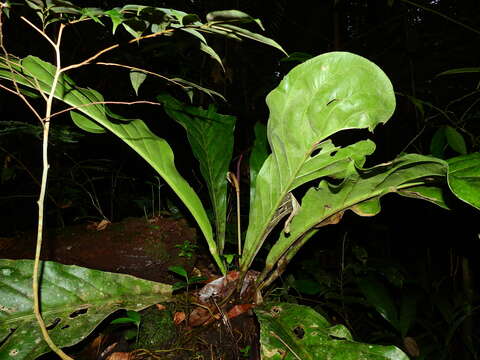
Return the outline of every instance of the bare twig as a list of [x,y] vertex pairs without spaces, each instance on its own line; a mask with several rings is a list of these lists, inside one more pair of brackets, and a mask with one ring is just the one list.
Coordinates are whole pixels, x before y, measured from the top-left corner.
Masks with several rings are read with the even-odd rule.
[[[64,72],[87,65],[91,63],[96,59],[102,55],[114,49],[119,48],[120,44],[115,44],[101,50],[94,55],[87,59],[79,63],[70,65],[60,70]],[[140,40],[145,39],[151,38],[163,35],[167,33],[170,33],[174,31],[174,29],[168,29],[163,31],[147,35],[133,39],[128,42],[129,44],[137,42]]]
[[[34,29],[43,37],[55,48],[57,47],[58,42],[57,40],[57,44],[50,39],[45,32],[40,29],[35,25],[23,16],[21,16],[21,19],[31,26]],[[61,25],[61,29],[59,32],[59,36],[61,36],[60,31],[63,31],[64,25]]]
[[160,74],[153,72],[149,71],[145,69],[135,67],[122,64],[105,62],[96,62],[97,65],[113,66],[120,67],[140,72],[154,76],[158,77],[174,84],[182,87],[184,88],[186,87],[182,84],[174,80]]
[[294,356],[296,359],[301,360],[302,360],[302,358],[298,356],[295,352],[282,338],[272,331],[270,331],[270,335],[271,335],[281,342]]
[[[0,85],[0,87],[19,96],[36,117],[37,119],[41,121],[41,116],[33,107],[26,98],[21,92],[17,82],[14,75],[12,77],[12,81],[15,87],[15,91],[7,87]],[[10,55],[6,49],[4,45],[3,38],[3,21],[2,14],[0,11],[0,47],[5,57],[5,62],[11,74],[22,76],[22,75],[17,73],[12,67],[10,60]],[[3,5],[3,2],[0,6],[0,10]]]
[[43,167],[40,192],[38,200],[38,218],[37,239],[34,266],[32,277],[33,301],[33,307],[34,313],[42,333],[44,339],[52,350],[60,357],[65,360],[74,360],[63,352],[52,340],[49,334],[42,316],[41,312],[39,286],[40,258],[43,236],[44,207],[49,166],[48,159],[48,146],[50,122],[50,118],[55,90],[61,74],[61,67],[60,46],[63,30],[66,25],[60,24],[57,42],[53,42],[46,34],[26,19],[22,18],[45,38],[46,38],[53,47],[55,51],[56,59],[56,70],[49,95],[46,103],[45,118],[43,122],[43,134],[42,155]]

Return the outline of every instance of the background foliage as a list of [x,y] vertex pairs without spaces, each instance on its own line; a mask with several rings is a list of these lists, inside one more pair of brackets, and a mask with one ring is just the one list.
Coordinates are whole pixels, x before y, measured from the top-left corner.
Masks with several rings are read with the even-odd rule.
[[[348,324],[356,336],[363,340],[402,344],[408,336],[415,336],[422,351],[435,358],[452,358],[460,352],[466,358],[478,358],[478,329],[467,328],[477,318],[478,292],[471,294],[463,281],[467,273],[478,274],[478,262],[474,251],[478,237],[478,215],[457,201],[452,203],[453,212],[445,212],[425,203],[386,197],[383,214],[373,219],[358,219],[347,215],[341,225],[321,236],[329,241],[314,241],[300,252],[293,269],[283,277],[284,284],[272,296],[289,297],[308,304],[320,303],[319,310]],[[397,110],[388,127],[377,129],[373,137],[379,148],[371,159],[372,163],[389,160],[402,151],[447,157],[479,150],[479,72],[461,72],[438,75],[450,69],[478,69],[478,56],[475,51],[479,38],[480,11],[478,1],[385,1],[349,0],[311,3],[306,1],[159,1],[157,6],[172,7],[199,14],[221,8],[237,8],[262,19],[269,35],[300,60],[331,50],[347,50],[364,56],[379,65],[391,79],[397,92]],[[130,204],[150,193],[153,175],[150,169],[116,139],[109,135],[84,137],[66,117],[60,119],[52,140],[53,151],[48,226],[69,224],[85,216],[101,216],[88,195],[95,193],[103,213],[114,221],[132,215],[143,215],[142,206],[133,211]],[[151,67],[167,75],[184,77],[221,92],[229,101],[218,101],[219,112],[237,114],[235,156],[247,155],[253,141],[253,124],[258,120],[267,119],[264,97],[299,60],[285,58],[278,52],[254,44],[217,41],[224,62],[225,72],[208,56],[198,51],[186,36],[176,35],[161,46],[152,45],[147,55],[133,47],[122,47],[111,59],[142,67]],[[39,178],[38,125],[27,122],[19,100],[4,93],[0,103],[1,215],[3,236],[31,227],[37,189],[35,178]],[[137,92],[144,97],[163,89],[181,97],[185,95],[167,84],[148,79],[136,90],[126,81],[114,88],[103,75],[104,67],[88,67],[74,72],[75,78],[107,95],[109,99],[134,100]],[[143,105],[135,108],[124,107],[118,112],[135,117],[139,112],[154,130],[171,135],[169,140],[175,149],[186,148],[184,129]],[[47,60],[52,60],[41,43],[24,41],[28,30],[15,13],[6,27],[8,47],[18,55],[38,54]],[[111,42],[110,34],[80,25],[78,32],[69,33],[67,55],[87,57],[89,43],[96,42],[100,48]],[[182,174],[191,175],[200,171],[187,155],[178,152],[176,164]],[[207,95],[197,95],[192,99],[195,105],[207,105],[212,101]],[[119,69],[108,68],[113,77],[126,75]],[[118,6],[118,2],[102,1],[103,8]],[[115,35],[126,40],[131,35],[119,30]],[[340,142],[349,140],[349,134],[338,137]],[[118,180],[112,188],[112,179]],[[383,322],[374,321],[379,316]]]

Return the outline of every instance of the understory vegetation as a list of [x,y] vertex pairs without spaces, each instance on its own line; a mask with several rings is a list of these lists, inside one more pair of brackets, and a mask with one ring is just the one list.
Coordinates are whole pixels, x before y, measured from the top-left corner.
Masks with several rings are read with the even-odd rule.
[[[77,1],[31,0],[20,3],[7,1],[0,4],[0,137],[2,230],[0,240],[0,358],[25,359],[367,359],[479,359],[477,264],[473,251],[480,236],[476,222],[480,208],[479,69],[464,59],[462,63],[446,62],[428,78],[426,65],[418,66],[424,78],[416,78],[413,37],[426,27],[436,47],[448,48],[452,39],[435,40],[445,23],[477,40],[480,32],[461,16],[447,15],[444,1],[417,3],[405,0],[377,2],[332,1],[326,14],[334,29],[329,45],[286,48],[292,38],[302,45],[301,34],[281,36],[280,23],[289,17],[286,0],[272,4],[264,22],[257,17],[267,5],[207,6],[205,2],[129,4],[107,1],[93,5]],[[403,59],[377,53],[399,27],[399,18],[405,32],[409,68],[398,68]],[[308,14],[292,18],[305,24],[313,41],[321,40]],[[91,234],[78,241],[78,231],[61,232],[75,224]],[[454,9],[465,16],[476,6],[467,2]],[[372,36],[376,38],[370,52],[364,42]],[[35,227],[35,242],[25,234]],[[136,264],[135,273],[126,264]],[[388,51],[397,52],[395,42]]]

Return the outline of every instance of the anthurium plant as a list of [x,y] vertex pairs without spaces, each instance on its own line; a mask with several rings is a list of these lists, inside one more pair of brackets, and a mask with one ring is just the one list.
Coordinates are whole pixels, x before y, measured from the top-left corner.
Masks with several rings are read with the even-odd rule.
[[[480,210],[480,155],[475,153],[448,160],[417,154],[402,154],[387,163],[367,166],[367,157],[375,151],[374,141],[362,139],[343,146],[334,143],[334,135],[345,130],[366,129],[370,131],[389,120],[395,109],[395,96],[391,82],[379,67],[363,57],[345,52],[333,52],[317,56],[295,67],[266,98],[270,114],[266,128],[259,123],[254,131],[257,137],[250,157],[250,191],[241,195],[250,195],[249,218],[245,238],[238,238],[239,273],[235,276],[238,303],[260,305],[262,290],[280,276],[299,249],[325,226],[338,223],[347,210],[362,216],[374,216],[381,211],[380,198],[389,193],[426,200],[445,208],[444,193],[448,191]],[[184,203],[197,223],[220,272],[228,278],[224,258],[228,178],[234,182],[235,177],[228,174],[233,151],[235,117],[218,113],[214,104],[205,109],[186,104],[167,94],[158,95],[157,100],[167,114],[183,126],[209,191],[210,203],[204,205],[189,183],[176,169],[173,150],[165,139],[152,132],[142,119],[128,119],[114,113],[99,92],[78,86],[66,73],[76,65],[62,66],[60,60],[61,33],[65,26],[62,22],[55,41],[32,24],[54,47],[58,63],[52,64],[33,56],[18,59],[4,52],[0,58],[0,76],[14,86],[6,88],[26,99],[24,90],[35,90],[47,99],[47,114],[38,116],[46,131],[54,114],[51,110],[53,97],[67,104],[73,122],[82,129],[91,133],[112,132],[127,144],[152,166]],[[257,310],[263,328],[261,341],[263,358],[322,359],[330,358],[407,359],[401,351],[392,347],[376,347],[355,343],[345,327],[331,327],[325,319],[293,305],[282,304]],[[247,15],[236,11],[210,13],[205,24],[195,16],[177,11],[132,5],[108,11],[78,8],[72,5],[68,14],[100,21],[108,16],[112,21],[114,30],[121,25],[139,41],[148,27],[154,36],[175,31],[183,31],[199,39],[200,49],[219,61],[219,57],[207,44],[202,32],[240,39],[249,38],[282,49],[274,41],[233,24],[254,20]],[[20,322],[24,327],[25,317],[34,322],[29,297],[22,304],[23,313],[17,308],[18,296],[8,293],[9,284],[24,279],[33,266],[28,262],[1,261],[0,270],[4,275],[1,280],[0,297],[8,300],[0,305],[2,320],[0,328],[0,356],[20,352],[19,359],[32,359],[48,350],[38,331],[22,347],[11,341],[11,329],[18,329],[12,333],[20,337]],[[68,337],[50,330],[54,341],[48,340],[48,328],[41,332],[49,345],[67,346],[79,341],[108,313],[104,311],[92,321],[69,322]],[[268,253],[263,269],[252,273],[251,265],[274,229],[280,227]],[[48,263],[45,269],[58,269],[54,274],[48,270],[39,282],[41,288],[69,273],[82,271]],[[133,29],[131,19],[153,11],[164,14],[160,24],[144,23],[143,31]],[[59,13],[65,14],[65,7],[42,7],[42,1],[31,1],[45,25]],[[57,314],[47,303],[57,301],[47,290],[42,300],[49,325],[69,316],[68,311]],[[312,321],[305,338],[294,338],[286,329],[306,316]],[[83,303],[73,305],[72,311],[88,310],[80,319],[97,310],[97,305],[87,306]],[[121,308],[138,310],[152,303],[150,294],[137,306],[130,304]],[[86,273],[92,286],[103,281],[101,272]],[[112,298],[91,292],[102,300],[89,302],[108,307]],[[180,79],[168,79],[174,83],[211,92]],[[216,291],[203,291],[204,302],[220,294]],[[132,76],[132,82],[137,92],[143,77]],[[156,289],[152,283],[133,285],[137,289]],[[213,224],[207,215],[207,208],[213,208]],[[95,62],[98,54],[77,65]],[[126,67],[148,76],[149,72],[142,69]],[[80,290],[69,282],[69,293]],[[319,338],[313,328],[320,328],[323,335]],[[119,309],[117,300],[111,310]],[[301,186],[303,197],[296,191]],[[251,291],[244,291],[248,282]],[[48,135],[43,144],[48,145]]]

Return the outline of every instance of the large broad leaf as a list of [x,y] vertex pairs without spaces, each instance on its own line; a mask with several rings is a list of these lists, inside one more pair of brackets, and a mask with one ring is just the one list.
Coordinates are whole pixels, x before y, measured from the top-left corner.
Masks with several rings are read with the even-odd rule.
[[318,56],[294,68],[268,96],[267,101],[270,111],[268,127],[268,137],[272,154],[267,158],[256,179],[255,198],[250,210],[250,220],[245,242],[245,251],[241,261],[242,270],[247,270],[274,224],[295,207],[286,205],[291,190],[308,181],[324,176],[343,177],[354,171],[354,164],[363,165],[366,155],[373,153],[374,145],[371,141],[363,141],[344,148],[337,147],[327,138],[344,129],[367,128],[371,131],[377,124],[386,122],[393,113],[395,106],[395,98],[392,86],[387,76],[373,63],[357,55],[340,52],[334,52]]
[[199,161],[201,174],[206,181],[215,216],[218,249],[222,254],[225,240],[227,197],[227,174],[232,157],[234,137],[235,116],[218,114],[213,104],[206,110],[185,104],[166,94],[156,98],[163,103],[166,113],[173,119],[180,123],[187,130],[187,136],[195,157]]
[[[172,286],[141,279],[128,275],[105,272],[74,266],[68,266],[53,262],[43,262],[41,282],[41,293],[42,313],[50,335],[55,343],[61,347],[74,345],[89,335],[97,325],[109,315],[120,309],[125,309],[137,311],[156,303],[171,300]],[[43,338],[33,313],[33,299],[31,281],[33,260],[0,260],[0,359],[33,359],[51,350]]]
[[394,300],[385,286],[379,281],[372,277],[358,279],[357,285],[369,304],[374,307],[381,316],[386,320],[396,329],[400,331],[399,321],[399,317]]
[[[173,151],[167,142],[150,131],[146,124],[141,119],[127,120],[122,120],[121,117],[115,116],[118,121],[112,122],[106,114],[111,114],[106,106],[102,104],[104,100],[102,95],[95,90],[78,87],[69,77],[63,74],[60,78],[55,90],[55,97],[69,105],[76,107],[76,112],[72,117],[77,124],[86,131],[93,129],[100,132],[98,124],[112,132],[132,148],[154,168],[180,198],[195,218],[207,241],[211,252],[223,273],[225,270],[213,238],[212,228],[203,205],[197,195],[188,183],[180,174],[175,167]],[[42,91],[50,93],[56,68],[51,64],[33,56],[27,56],[16,68],[21,74],[13,75],[5,64],[1,65],[0,77],[11,80],[13,78],[20,84],[35,88],[39,86]]]
[[[441,181],[445,178],[447,169],[446,162],[440,159],[416,154],[408,154],[399,157],[390,163],[381,165],[365,170],[360,170],[349,176],[340,185],[333,185],[323,179],[317,188],[310,188],[301,201],[301,207],[289,225],[290,233],[282,232],[279,239],[270,250],[266,262],[265,275],[276,265],[287,264],[301,246],[322,226],[338,223],[346,210],[351,210],[362,216],[374,216],[380,212],[380,198],[387,193],[397,192],[403,189],[414,188]],[[427,191],[423,191],[423,199],[436,203],[441,200],[435,191],[429,200]]]
[[269,154],[269,150],[267,138],[267,130],[265,125],[259,122],[255,124],[254,130],[255,138],[252,149],[249,159],[250,173],[250,203],[252,203],[255,195],[256,178],[263,164],[267,158]]
[[262,359],[283,360],[356,360],[360,359],[371,360],[408,360],[407,356],[399,349],[393,346],[370,345],[353,341],[348,329],[342,325],[331,326],[325,318],[309,307],[295,304],[283,303],[274,304],[270,303],[262,307],[256,308],[255,312],[260,324],[260,342]]
[[480,210],[480,152],[470,154],[457,157],[448,160],[448,184],[452,192],[461,200]]

